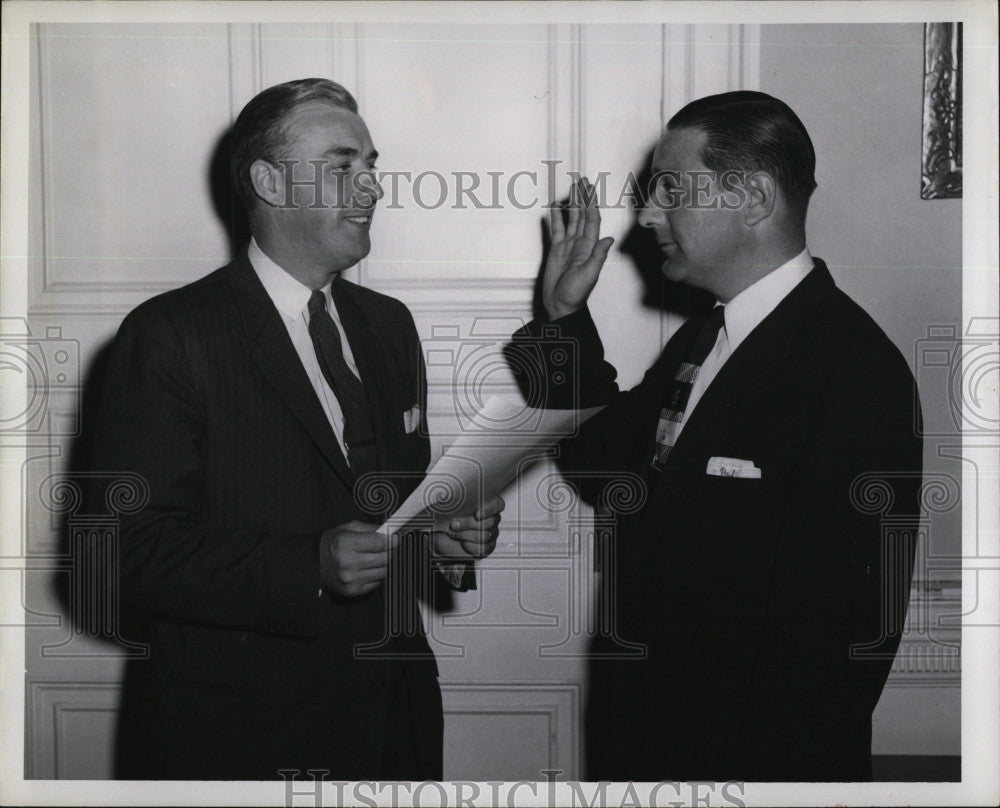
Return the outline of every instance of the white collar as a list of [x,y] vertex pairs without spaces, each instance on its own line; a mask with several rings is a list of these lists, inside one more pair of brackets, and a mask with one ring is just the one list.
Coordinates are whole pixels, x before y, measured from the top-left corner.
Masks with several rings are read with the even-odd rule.
[[[251,238],[248,250],[248,257],[261,282],[278,311],[288,320],[293,320],[301,316],[306,309],[313,290],[303,284],[282,268],[261,250],[255,239]],[[322,288],[328,311],[334,311],[331,298],[331,283]]]
[[807,247],[800,253],[784,264],[766,275],[734,297],[725,307],[724,313],[726,333],[731,352],[735,350],[738,346],[813,269],[813,259]]

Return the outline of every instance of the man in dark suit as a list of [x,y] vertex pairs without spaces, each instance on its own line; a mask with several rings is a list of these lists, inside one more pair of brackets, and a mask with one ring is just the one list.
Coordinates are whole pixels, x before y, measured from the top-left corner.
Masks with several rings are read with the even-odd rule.
[[[195,283],[146,301],[125,319],[113,345],[97,432],[95,469],[140,474],[150,491],[147,506],[120,523],[120,595],[144,616],[150,657],[129,673],[122,705],[119,776],[164,779],[274,779],[284,770],[326,769],[334,779],[442,779],[442,716],[436,665],[421,625],[416,599],[430,561],[455,560],[464,568],[493,550],[502,500],[484,502],[477,513],[454,521],[447,533],[385,538],[374,530],[422,479],[430,459],[421,348],[411,315],[402,302],[342,280],[340,274],[368,254],[371,218],[382,191],[374,176],[375,149],[352,95],[334,82],[312,78],[272,87],[250,101],[232,128],[232,176],[249,212],[253,240],[236,260]],[[463,572],[442,563],[457,588]]]
[[[541,286],[550,327],[537,320],[518,333],[510,347],[520,362],[575,340],[580,352],[578,378],[546,390],[548,406],[609,405],[562,445],[561,461],[568,474],[583,469],[579,485],[592,501],[601,496],[592,471],[642,481],[642,505],[618,516],[614,538],[617,597],[604,607],[613,614],[617,634],[597,643],[593,672],[587,730],[589,780],[870,780],[871,718],[898,646],[913,564],[913,530],[922,463],[914,382],[905,360],[874,321],[836,286],[824,262],[809,255],[805,234],[806,208],[815,184],[813,147],[804,126],[786,104],[760,92],[734,92],[693,101],[672,118],[654,152],[650,195],[638,218],[661,245],[664,276],[712,293],[717,307],[679,328],[637,388],[620,393],[586,305],[613,239],[599,237],[600,216],[586,179],[574,187],[565,224],[561,209],[551,213],[552,243]],[[885,532],[871,497],[889,491],[894,530]],[[642,658],[612,656],[623,641],[642,644]]]

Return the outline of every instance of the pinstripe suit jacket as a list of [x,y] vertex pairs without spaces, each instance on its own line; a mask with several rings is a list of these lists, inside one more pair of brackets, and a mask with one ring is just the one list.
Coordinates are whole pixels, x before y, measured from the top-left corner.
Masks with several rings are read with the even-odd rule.
[[[378,778],[389,708],[391,654],[403,650],[413,723],[422,732],[427,776],[439,776],[442,716],[434,662],[421,628],[413,586],[401,583],[424,559],[402,559],[390,584],[356,600],[319,596],[319,537],[324,530],[354,519],[377,521],[416,486],[430,461],[426,429],[405,434],[402,413],[426,400],[420,346],[411,315],[400,301],[344,282],[342,315],[372,406],[381,480],[392,487],[390,498],[355,496],[353,479],[279,315],[245,255],[197,282],[146,301],[123,321],[112,348],[96,432],[94,467],[105,472],[135,472],[149,483],[150,503],[120,523],[120,595],[125,604],[142,615],[151,656],[128,671],[119,741],[120,775],[180,779],[269,779],[282,767],[329,769],[333,778]],[[388,614],[386,589],[402,593],[402,613]]]

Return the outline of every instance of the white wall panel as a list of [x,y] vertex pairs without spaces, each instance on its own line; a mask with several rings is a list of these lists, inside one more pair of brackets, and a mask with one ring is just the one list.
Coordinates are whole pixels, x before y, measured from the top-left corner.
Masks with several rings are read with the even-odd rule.
[[[471,282],[479,286],[479,307],[493,280],[520,279],[527,291],[538,272],[540,207],[548,201],[544,164],[554,135],[551,131],[553,98],[560,89],[552,84],[560,65],[571,53],[572,43],[554,39],[554,30],[543,26],[367,26],[362,37],[363,112],[381,155],[379,162],[382,171],[405,172],[398,180],[398,193],[393,192],[391,181],[382,183],[388,193],[375,220],[372,251],[365,265],[365,281],[389,288],[397,281],[434,283]],[[477,178],[481,186],[473,192],[484,207],[478,209],[468,195],[458,198],[458,183],[470,189]],[[518,210],[507,201],[510,183],[514,193],[529,210]],[[495,172],[500,193],[495,196],[488,172]],[[470,298],[451,295],[444,298],[453,301]]]
[[107,777],[113,760],[114,730],[120,691],[116,683],[68,680],[61,682],[35,682],[29,685],[26,701],[26,778],[51,779],[94,779]]
[[150,294],[197,278],[229,258],[225,230],[213,208],[209,185],[209,170],[213,147],[230,121],[229,45],[226,26],[182,25],[39,25],[36,52],[41,95],[37,110],[40,129],[39,206],[45,215],[32,223],[41,226],[44,249],[28,305],[75,308],[118,303],[127,308]]
[[576,771],[580,754],[575,726],[579,713],[579,688],[573,685],[550,685],[532,682],[443,686],[446,729],[445,754],[446,776],[455,779],[486,781],[495,780],[545,781],[544,770]]

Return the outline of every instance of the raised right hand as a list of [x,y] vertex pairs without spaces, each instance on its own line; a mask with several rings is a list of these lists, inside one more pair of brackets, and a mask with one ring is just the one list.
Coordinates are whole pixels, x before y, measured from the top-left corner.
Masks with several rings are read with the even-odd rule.
[[398,535],[394,534],[388,538],[377,532],[379,526],[352,521],[323,532],[320,541],[320,570],[321,580],[325,588],[337,595],[355,597],[366,594],[378,587],[385,577],[388,561],[399,541]]
[[550,318],[555,319],[569,314],[583,306],[595,285],[614,239],[609,237],[598,240],[601,220],[594,188],[586,177],[579,179],[571,188],[568,209],[568,220],[564,225],[562,207],[553,207],[550,212],[549,225],[551,244],[543,275],[543,303]]

